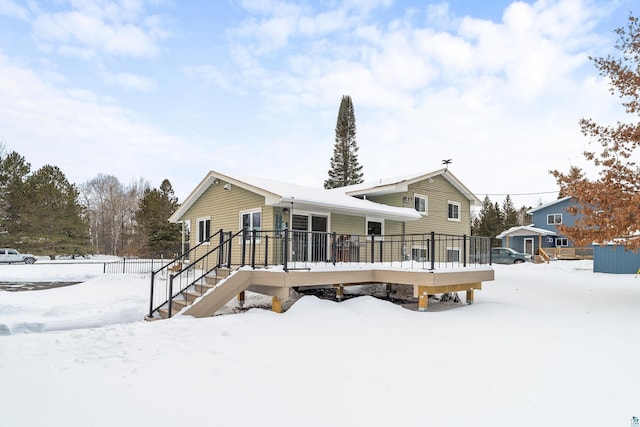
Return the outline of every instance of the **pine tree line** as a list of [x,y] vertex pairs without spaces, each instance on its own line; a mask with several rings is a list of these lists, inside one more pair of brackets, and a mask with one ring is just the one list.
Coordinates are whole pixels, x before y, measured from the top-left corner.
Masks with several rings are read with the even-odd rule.
[[498,202],[493,203],[487,195],[483,201],[482,206],[478,214],[472,221],[472,234],[477,236],[494,237],[514,226],[527,225],[532,224],[531,215],[526,212],[531,208],[524,206],[516,210],[509,195],[507,195],[501,206]]
[[164,180],[159,189],[152,189],[144,179],[124,187],[116,177],[102,174],[78,187],[68,181],[63,172],[57,166],[45,165],[34,172],[24,157],[15,151],[7,153],[4,143],[0,142],[0,246],[17,248],[24,252],[50,256],[100,254],[147,256],[170,256],[180,251],[181,234],[179,225],[170,223],[166,220],[179,207],[169,180]]

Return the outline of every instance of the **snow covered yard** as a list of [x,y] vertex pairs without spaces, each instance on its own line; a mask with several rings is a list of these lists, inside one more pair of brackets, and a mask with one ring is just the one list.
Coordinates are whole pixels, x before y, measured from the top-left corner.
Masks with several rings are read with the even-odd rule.
[[[282,315],[261,309],[205,319],[178,318],[150,323],[141,320],[148,309],[148,277],[144,275],[105,276],[86,267],[75,271],[41,266],[43,281],[47,270],[59,280],[83,280],[82,284],[43,291],[0,292],[0,426],[170,426],[194,423],[209,425],[339,426],[629,426],[631,417],[640,415],[639,354],[640,280],[631,275],[593,274],[590,261],[562,261],[539,265],[495,266],[495,281],[484,284],[473,305],[426,313],[411,311],[366,295],[337,303],[306,295]],[[0,266],[0,281],[36,274],[29,266]]]

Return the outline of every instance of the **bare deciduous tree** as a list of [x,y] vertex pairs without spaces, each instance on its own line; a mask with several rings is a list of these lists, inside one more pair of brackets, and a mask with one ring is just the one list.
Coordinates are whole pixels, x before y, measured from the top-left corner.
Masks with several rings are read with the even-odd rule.
[[635,151],[640,145],[640,124],[637,120],[640,113],[640,20],[631,14],[625,27],[621,27],[616,30],[619,38],[615,48],[621,52],[619,57],[610,56],[592,59],[601,75],[609,79],[611,94],[618,94],[622,99],[626,112],[635,116],[634,123],[620,123],[608,126],[598,124],[591,119],[580,119],[582,133],[598,142],[601,147],[600,152],[588,151],[584,153],[586,159],[594,164],[599,171],[599,177],[596,181],[588,179],[580,168],[572,167],[566,174],[555,170],[551,172],[559,183],[563,195],[571,196],[577,205],[568,209],[572,215],[579,215],[574,226],[559,226],[560,230],[579,245],[587,245],[594,242],[602,243],[623,237],[621,244],[630,249],[636,250],[640,249],[640,240],[637,236],[640,226],[640,169],[637,164],[637,155]]
[[87,211],[90,230],[91,242],[94,252],[115,255],[135,254],[136,250],[134,231],[134,215],[143,192],[150,185],[144,180],[134,181],[128,186],[124,186],[115,176],[100,174],[97,177],[83,184],[80,189]]

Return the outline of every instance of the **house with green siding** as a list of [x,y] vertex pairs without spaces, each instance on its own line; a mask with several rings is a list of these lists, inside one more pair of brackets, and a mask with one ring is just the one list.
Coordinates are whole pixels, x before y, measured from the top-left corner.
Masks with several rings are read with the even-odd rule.
[[[482,203],[470,190],[446,168],[427,173],[410,175],[334,189],[313,188],[261,178],[232,176],[212,171],[199,183],[176,212],[171,216],[170,221],[183,224],[185,243],[192,248],[205,241],[218,230],[258,232],[288,230],[301,241],[291,255],[291,259],[318,261],[329,258],[335,247],[328,243],[321,233],[334,233],[340,240],[341,256],[346,256],[346,250],[356,250],[365,238],[382,239],[391,235],[423,235],[431,232],[455,235],[470,235],[470,207]],[[406,257],[421,258],[427,249],[414,243],[407,251]],[[259,236],[256,244],[262,243]]]
[[149,319],[172,317],[174,312],[199,317],[211,316],[235,296],[242,307],[245,291],[271,296],[273,311],[282,311],[282,301],[290,298],[292,290],[313,287],[334,288],[339,301],[344,295],[344,287],[383,284],[389,294],[393,288],[410,288],[420,311],[427,311],[429,296],[465,291],[467,304],[473,303],[474,291],[482,289],[482,282],[494,279],[490,261],[490,238],[470,236],[470,206],[481,204],[480,200],[446,168],[431,172],[380,180],[334,189],[313,188],[261,178],[233,176],[210,171],[169,219],[183,225],[184,252],[152,274]]

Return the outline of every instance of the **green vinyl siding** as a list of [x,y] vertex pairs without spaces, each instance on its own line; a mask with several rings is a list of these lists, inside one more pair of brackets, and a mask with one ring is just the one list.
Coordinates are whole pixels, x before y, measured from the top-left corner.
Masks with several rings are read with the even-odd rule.
[[[371,201],[389,206],[403,207],[402,201],[403,202],[402,198],[407,194],[401,193],[392,193],[394,194],[389,194],[378,196],[367,196],[366,199]],[[411,206],[406,206],[409,207]]]
[[[233,185],[230,191],[224,191],[224,181],[209,187],[203,194],[185,213],[181,220],[190,220],[192,229],[190,236],[190,245],[194,248],[197,244],[197,235],[196,230],[198,218],[211,217],[211,231],[212,235],[220,230],[237,232],[241,229],[239,212],[255,209],[262,209],[262,224],[270,224],[273,220],[273,209],[264,207],[264,197]],[[196,257],[203,255],[208,248],[197,251]],[[212,245],[218,245],[216,240]]]
[[398,221],[386,220],[385,223],[385,234],[390,235],[399,235],[403,233],[403,223]]
[[[425,180],[410,185],[407,192],[402,195],[412,197],[417,193],[428,197],[427,214],[417,221],[407,221],[405,231],[408,234],[417,234],[428,233],[432,231],[443,234],[455,234],[457,235],[470,234],[470,202],[468,198],[441,176],[433,177],[433,182],[430,183]],[[448,201],[452,201],[460,204],[460,221],[452,221],[448,220]]]
[[331,231],[340,234],[358,235],[362,235],[366,234],[366,222],[364,217],[351,216],[342,214],[331,214]]

